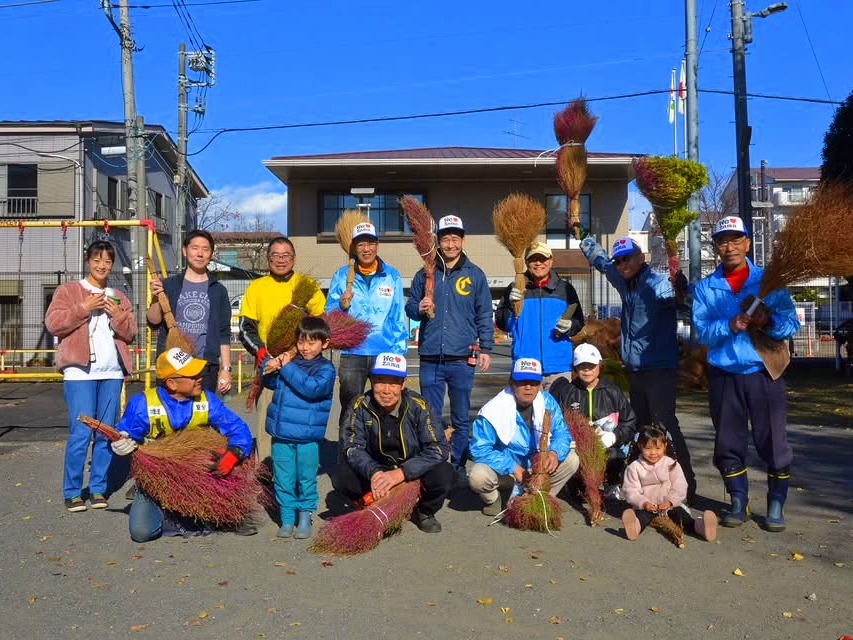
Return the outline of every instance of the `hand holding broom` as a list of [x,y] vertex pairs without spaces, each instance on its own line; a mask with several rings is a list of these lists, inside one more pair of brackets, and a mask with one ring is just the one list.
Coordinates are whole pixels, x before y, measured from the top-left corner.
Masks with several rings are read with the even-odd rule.
[[154,282],[160,283],[159,291],[156,295],[157,301],[162,311],[163,317],[163,321],[167,328],[166,350],[177,347],[187,353],[193,354],[194,350],[194,346],[191,340],[181,332],[178,327],[167,296],[162,288],[162,282],[150,254],[146,258],[147,267],[152,280],[152,286]]
[[425,315],[430,319],[434,317],[434,306],[433,302],[434,288],[434,277],[436,258],[435,223],[429,210],[417,199],[409,195],[404,195],[399,201],[411,229],[415,248],[423,260],[425,277],[424,282],[424,294],[421,302]]

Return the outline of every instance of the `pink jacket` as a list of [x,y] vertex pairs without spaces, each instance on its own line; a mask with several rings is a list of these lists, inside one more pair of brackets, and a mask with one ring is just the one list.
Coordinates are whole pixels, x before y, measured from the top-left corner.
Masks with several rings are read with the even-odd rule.
[[687,490],[687,482],[681,467],[677,462],[668,456],[664,456],[658,462],[652,465],[640,458],[628,465],[625,474],[622,488],[624,497],[634,508],[641,509],[645,501],[656,505],[668,499],[675,507],[681,504],[686,500]]
[[[56,366],[59,371],[70,365],[86,367],[90,361],[88,325],[91,314],[84,307],[82,303],[91,294],[78,282],[71,282],[59,286],[55,291],[45,317],[45,326],[50,333],[60,339],[57,351]],[[137,326],[132,313],[130,301],[123,293],[115,290],[115,296],[120,299],[121,314],[109,321],[114,334],[114,340],[120,361],[127,374],[132,371],[132,362],[128,344],[134,340],[137,334]]]

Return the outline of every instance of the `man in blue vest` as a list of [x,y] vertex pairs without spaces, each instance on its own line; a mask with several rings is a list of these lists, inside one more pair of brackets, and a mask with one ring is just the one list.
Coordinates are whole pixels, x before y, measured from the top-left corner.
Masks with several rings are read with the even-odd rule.
[[[434,278],[435,284],[432,298],[424,297],[425,272],[422,268],[414,276],[405,310],[409,318],[421,321],[419,339],[420,373],[420,390],[437,421],[441,421],[445,395],[449,392],[451,421],[453,429],[450,439],[451,463],[463,485],[467,485],[465,466],[468,455],[470,416],[470,397],[474,382],[475,369],[485,372],[489,368],[494,332],[491,295],[485,273],[464,254],[465,233],[462,219],[455,215],[446,215],[437,224],[438,256]],[[472,358],[472,345],[479,345],[479,357]]]
[[[156,375],[161,384],[131,398],[117,427],[124,437],[110,444],[114,453],[121,456],[130,455],[143,441],[160,438],[180,430],[200,427],[206,425],[215,429],[227,438],[227,448],[219,452],[211,467],[211,474],[225,476],[251,452],[252,438],[248,425],[220,401],[214,393],[205,392],[202,388],[202,380],[207,362],[194,357],[178,348],[172,348],[162,353],[156,360]],[[142,491],[138,490],[130,509],[129,525],[131,538],[136,542],[145,542],[166,535],[198,535],[209,529],[163,511],[161,507]],[[254,535],[258,529],[249,522],[244,522],[234,530],[238,535]]]

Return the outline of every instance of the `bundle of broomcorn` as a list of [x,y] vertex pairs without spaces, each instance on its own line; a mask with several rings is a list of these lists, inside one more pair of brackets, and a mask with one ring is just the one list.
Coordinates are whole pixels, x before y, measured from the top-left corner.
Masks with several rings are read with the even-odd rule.
[[684,540],[684,533],[683,528],[676,523],[665,511],[657,514],[649,523],[649,526],[653,528],[670,540],[679,548],[683,549],[685,547]]
[[[221,528],[240,524],[259,504],[269,504],[270,496],[266,494],[262,480],[263,465],[258,465],[253,456],[245,460],[224,477],[213,476],[208,469],[214,460],[213,452],[227,447],[227,439],[212,428],[203,427],[182,430],[165,437],[147,442],[131,454],[131,473],[138,487],[167,511]],[[123,437],[116,429],[92,418],[79,416],[79,421],[113,442]]]
[[554,115],[554,133],[560,146],[556,160],[557,180],[569,199],[569,223],[577,240],[583,236],[580,222],[580,208],[579,195],[585,181],[587,172],[587,154],[585,143],[592,131],[598,118],[589,112],[585,99],[581,97],[568,104],[565,109]]
[[675,276],[679,268],[677,238],[687,224],[695,220],[698,215],[687,209],[687,202],[692,194],[707,184],[707,172],[704,166],[699,163],[670,156],[647,156],[634,160],[634,167],[637,186],[641,192],[651,203],[658,228],[665,241],[665,246],[669,261],[670,276]]
[[707,390],[708,385],[707,374],[707,346],[691,344],[687,341],[681,341],[679,357],[678,386],[680,390]]
[[599,351],[604,358],[614,360],[621,363],[620,347],[621,343],[621,324],[619,318],[608,318],[600,320],[594,318],[586,321],[584,327],[570,339],[574,347],[585,342],[593,344]]
[[[524,253],[528,246],[533,242],[545,225],[546,215],[544,207],[530,196],[522,193],[513,193],[496,204],[493,213],[493,224],[496,236],[500,242],[512,254],[515,274],[514,287],[522,291],[526,288],[524,276],[526,268],[524,257]],[[523,304],[523,300],[514,303],[514,311],[516,316],[520,315]]]
[[607,459],[607,453],[589,420],[576,410],[569,408],[564,411],[564,417],[570,431],[580,463],[579,472],[584,489],[584,497],[590,521],[590,526],[596,526],[604,519],[602,514],[603,500],[600,489],[604,482]]
[[531,530],[549,533],[553,530],[560,530],[562,525],[562,516],[559,504],[549,492],[550,486],[550,476],[545,469],[550,431],[551,414],[545,412],[538,450],[531,458],[531,474],[525,484],[523,493],[511,499],[507,508],[502,517],[502,522],[511,527],[524,530]]
[[[413,243],[424,264],[424,274],[425,274],[423,299],[433,300],[434,288],[434,277],[436,258],[435,224],[431,214],[425,205],[410,195],[405,195],[398,201],[402,207],[413,236]],[[434,317],[434,312],[430,311],[427,315],[430,319]]]
[[[162,310],[163,322],[167,327],[166,349],[171,349],[177,347],[183,351],[191,354],[195,351],[193,341],[184,334],[178,327],[167,296],[162,290],[157,296],[157,300]],[[153,277],[160,278],[151,256],[146,256],[146,261],[149,274]]]
[[366,507],[328,520],[318,531],[310,548],[316,553],[332,555],[354,555],[366,552],[376,547],[383,537],[399,531],[403,523],[410,518],[420,496],[420,481],[405,482],[393,488],[389,494]]
[[[789,217],[783,230],[778,234],[770,260],[764,270],[759,287],[759,295],[745,311],[750,315],[754,313],[763,298],[771,292],[788,286],[798,281],[816,277],[841,277],[853,273],[853,254],[849,247],[849,238],[853,236],[853,184],[830,182],[821,185],[808,202],[794,211]],[[750,326],[748,330],[753,343],[771,376],[776,379],[783,373],[790,359],[786,342],[779,342],[771,339],[757,326]]]
[[341,247],[348,257],[348,267],[346,288],[344,293],[346,297],[341,303],[341,308],[345,310],[349,308],[349,298],[352,292],[352,286],[354,281],[355,271],[355,259],[351,248],[353,230],[359,224],[369,222],[369,218],[359,210],[345,210],[341,215],[335,225],[335,236]]

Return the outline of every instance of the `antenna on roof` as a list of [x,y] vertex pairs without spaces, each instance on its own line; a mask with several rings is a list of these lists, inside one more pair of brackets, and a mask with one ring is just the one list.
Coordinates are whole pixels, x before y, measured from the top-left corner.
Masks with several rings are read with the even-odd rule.
[[513,119],[509,119],[512,124],[512,131],[504,131],[504,133],[513,137],[513,148],[517,148],[517,138],[531,139],[527,136],[521,135],[518,131],[519,126],[526,124],[524,123]]

